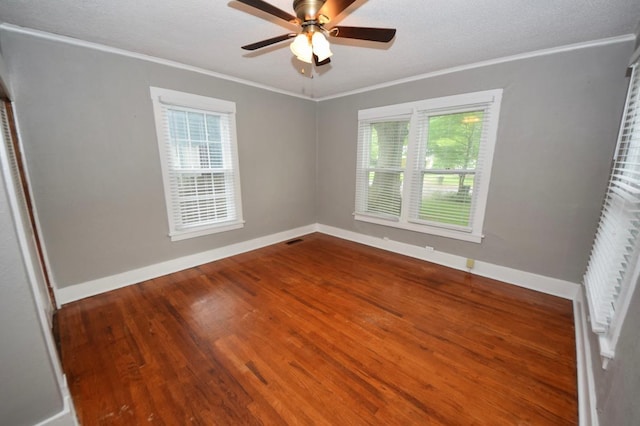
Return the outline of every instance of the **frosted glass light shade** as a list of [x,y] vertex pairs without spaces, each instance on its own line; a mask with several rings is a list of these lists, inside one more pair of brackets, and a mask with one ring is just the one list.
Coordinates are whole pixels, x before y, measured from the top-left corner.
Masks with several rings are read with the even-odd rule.
[[332,54],[330,48],[330,44],[325,37],[321,32],[314,32],[312,39],[312,49],[314,54],[318,57],[318,61],[321,62],[329,58]]
[[292,53],[300,60],[307,63],[312,63],[313,50],[312,46],[308,37],[305,33],[303,33],[296,36],[290,46]]

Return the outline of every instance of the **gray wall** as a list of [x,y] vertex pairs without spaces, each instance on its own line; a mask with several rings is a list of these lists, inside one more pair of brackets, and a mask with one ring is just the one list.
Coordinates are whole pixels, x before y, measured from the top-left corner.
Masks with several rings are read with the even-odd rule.
[[[37,210],[54,280],[60,288],[301,226],[315,223],[315,102],[283,95],[212,77],[136,59],[5,31],[0,31],[0,45],[9,70]],[[236,102],[239,154],[245,227],[239,230],[174,242],[169,241],[165,203],[149,86],[179,90]]]
[[48,351],[21,253],[7,196],[4,178],[0,172],[0,253],[0,329],[0,423],[8,425],[31,425],[50,417],[63,410],[62,395],[55,376],[55,371]]
[[[593,368],[597,371],[596,378],[598,409],[600,424],[604,426],[637,426],[640,422],[640,314],[640,282],[632,298],[627,317],[624,322],[620,338],[617,345],[615,358],[610,362],[606,370],[602,370],[600,366],[600,358],[595,354]],[[593,342],[596,348],[598,343]]]
[[[580,282],[585,269],[604,194],[628,81],[625,75],[627,62],[633,48],[633,41],[516,61],[459,72],[321,102],[318,113],[319,138],[318,143],[318,219],[321,223],[373,236],[384,237],[420,246],[428,245],[445,252],[573,282]],[[484,227],[485,238],[480,245],[355,221],[353,217],[357,134],[357,114],[359,109],[495,88],[504,88],[498,134]]]
[[[469,70],[360,94],[315,103],[187,71],[122,56],[1,31],[0,42],[10,73],[37,208],[55,282],[60,288],[241,241],[317,222],[346,229],[414,244],[556,278],[579,282],[587,261],[606,184],[609,162],[613,151],[626,87],[625,67],[634,43],[630,42],[584,49]],[[365,108],[493,88],[504,88],[503,102],[482,244],[469,243],[353,221],[357,110]],[[244,229],[172,243],[169,239],[156,138],[148,89],[150,85],[197,93],[236,102],[239,149],[244,212],[247,223]],[[315,126],[319,128],[316,162]]]
[[11,99],[11,91],[9,86],[8,75],[7,67],[5,65],[4,60],[2,56],[0,56],[0,98],[5,99]]

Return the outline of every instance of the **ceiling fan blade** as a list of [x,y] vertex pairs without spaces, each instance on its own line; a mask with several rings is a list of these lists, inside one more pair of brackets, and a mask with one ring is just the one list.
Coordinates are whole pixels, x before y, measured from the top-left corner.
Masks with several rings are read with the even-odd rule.
[[388,42],[392,40],[396,33],[396,29],[384,28],[360,27],[337,26],[330,29],[330,35],[334,37],[367,40],[379,42]]
[[253,51],[285,40],[296,37],[296,33],[290,33],[267,39],[258,42],[243,46],[242,45],[242,49]]
[[319,60],[318,56],[314,54],[313,56],[314,62],[316,66],[322,66],[330,63],[332,59],[328,58],[324,59],[326,60],[320,61]]
[[296,17],[262,0],[237,0],[239,2],[255,8],[272,15],[289,22],[296,20]]
[[338,15],[357,0],[327,0],[323,7],[320,9],[319,14],[325,15],[331,19],[335,18]]

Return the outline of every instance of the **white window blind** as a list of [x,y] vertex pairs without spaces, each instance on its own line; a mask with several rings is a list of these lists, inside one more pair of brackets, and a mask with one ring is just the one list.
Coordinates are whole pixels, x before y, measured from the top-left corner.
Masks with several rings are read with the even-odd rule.
[[171,238],[175,240],[238,228],[242,226],[239,173],[235,137],[235,105],[230,102],[156,88],[150,88],[155,110]]
[[408,147],[409,117],[399,117],[376,121],[360,121],[359,130],[360,147],[359,152],[359,162],[361,166],[357,178],[357,187],[362,190],[357,193],[357,204],[356,211],[362,214],[376,216],[395,221],[399,220],[401,211],[402,187],[404,181]]
[[638,258],[640,254],[640,84],[636,64],[633,69],[625,110],[621,126],[608,187],[597,231],[584,281],[592,329],[600,335],[601,351],[603,356],[613,358],[615,346],[628,301],[638,278]]
[[8,181],[13,183],[15,191],[15,195],[18,202],[18,206],[20,210],[20,218],[29,217],[27,202],[24,192],[20,186],[21,179],[17,156],[12,141],[13,137],[12,136],[9,122],[10,122],[4,102],[0,101],[0,123],[2,127],[2,138],[7,155],[8,170],[9,170],[11,177]]
[[474,210],[478,204],[478,189],[482,177],[483,167],[483,160],[486,150],[481,150],[480,146],[486,146],[490,115],[488,105],[466,107],[463,111],[443,111],[421,112],[418,119],[419,137],[419,151],[414,178],[410,219],[415,222],[449,227],[467,232],[473,232]]
[[359,122],[355,218],[359,220],[476,242],[481,242],[485,207],[502,90],[495,90],[454,96],[360,111]]

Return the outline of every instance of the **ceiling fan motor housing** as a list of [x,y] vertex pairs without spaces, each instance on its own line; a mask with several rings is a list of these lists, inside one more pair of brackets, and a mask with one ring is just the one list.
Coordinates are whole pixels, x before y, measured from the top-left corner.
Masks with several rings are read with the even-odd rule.
[[326,0],[294,0],[293,5],[296,15],[301,21],[315,20],[320,10],[324,4]]

